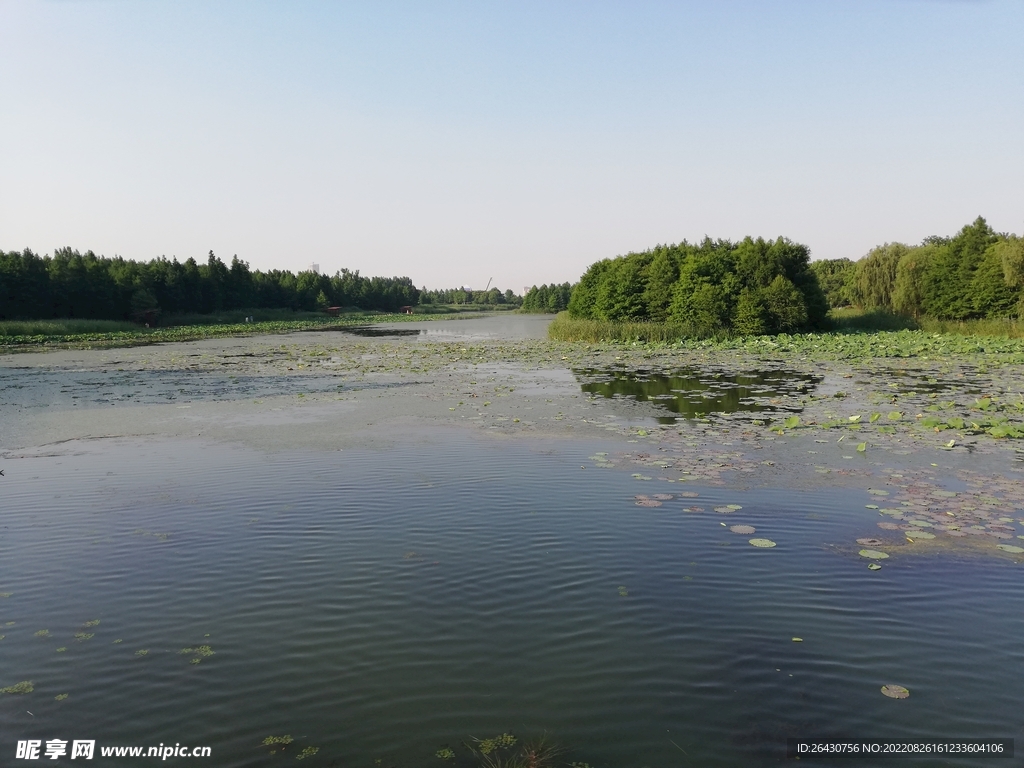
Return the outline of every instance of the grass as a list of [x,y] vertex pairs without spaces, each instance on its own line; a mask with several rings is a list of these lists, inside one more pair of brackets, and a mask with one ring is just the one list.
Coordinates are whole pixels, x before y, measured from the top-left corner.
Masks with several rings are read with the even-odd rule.
[[[613,341],[634,343],[662,343],[673,342],[685,339],[701,339],[701,335],[693,334],[687,326],[681,324],[644,322],[614,322],[571,318],[567,312],[560,312],[548,327],[549,339],[561,341],[599,343]],[[712,338],[724,339],[728,336],[723,332]]]
[[140,327],[133,323],[124,321],[69,319],[60,319],[56,320],[0,320],[0,337],[64,336],[120,333],[137,331]]
[[[1024,339],[1024,322],[1007,318],[948,321],[925,318],[917,319],[881,310],[844,309],[830,310],[828,333],[836,335],[915,331],[932,334],[1013,339]],[[607,342],[650,343],[692,342],[706,340],[721,342],[739,338],[722,331],[712,335],[697,333],[682,323],[614,322],[571,318],[564,312],[558,315],[549,327],[549,336],[552,340],[595,343]]]

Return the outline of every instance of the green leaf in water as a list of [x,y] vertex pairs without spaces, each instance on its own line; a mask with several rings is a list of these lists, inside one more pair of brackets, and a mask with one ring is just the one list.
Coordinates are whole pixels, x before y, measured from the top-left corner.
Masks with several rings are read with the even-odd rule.
[[794,429],[799,425],[800,421],[799,417],[794,415],[786,418],[783,423],[785,428],[790,429]]
[[752,546],[760,548],[772,548],[777,546],[775,542],[769,539],[763,538],[753,538],[748,541]]
[[871,549],[861,549],[858,554],[863,557],[871,559],[886,559],[890,556],[883,552]]
[[873,562],[868,565],[868,569],[871,570],[875,571],[876,570],[880,570],[882,566],[876,563]]
[[908,689],[902,686],[896,685],[886,685],[881,687],[882,694],[890,698],[897,699],[905,699],[909,697],[910,693]]
[[856,447],[857,452],[865,452],[867,447],[867,443],[865,442],[861,442],[863,443],[859,443]]
[[881,416],[881,414],[877,412],[875,412],[870,415],[869,419],[870,423],[874,423],[874,422],[878,421]]

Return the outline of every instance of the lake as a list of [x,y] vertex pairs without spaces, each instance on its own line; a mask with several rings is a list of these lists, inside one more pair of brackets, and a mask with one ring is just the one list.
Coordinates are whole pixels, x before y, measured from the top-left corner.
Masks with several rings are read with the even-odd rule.
[[[508,733],[521,744],[544,737],[564,750],[552,764],[603,766],[758,766],[784,763],[787,737],[859,739],[1020,738],[1024,733],[1024,572],[1019,558],[1003,550],[1024,528],[1014,456],[896,447],[879,460],[836,444],[750,432],[754,418],[810,413],[797,399],[832,390],[844,371],[700,367],[683,360],[663,383],[648,360],[561,360],[563,349],[536,340],[543,319],[517,319],[512,327],[484,318],[445,324],[415,337],[316,334],[129,350],[83,351],[3,358],[0,393],[17,412],[4,426],[0,563],[0,688],[31,680],[33,691],[0,695],[1,748],[11,762],[18,739],[95,739],[98,745],[208,744],[216,766],[301,764],[351,766],[480,765],[481,740]],[[982,535],[904,542],[937,526],[946,512],[979,515]],[[911,765],[1001,765],[1012,760],[922,758]],[[739,422],[701,422],[693,397]],[[891,555],[875,561],[860,554],[865,536]],[[885,685],[905,686],[909,699],[882,696]],[[280,352],[280,372],[232,364],[262,365]],[[921,497],[919,528],[907,510]]]

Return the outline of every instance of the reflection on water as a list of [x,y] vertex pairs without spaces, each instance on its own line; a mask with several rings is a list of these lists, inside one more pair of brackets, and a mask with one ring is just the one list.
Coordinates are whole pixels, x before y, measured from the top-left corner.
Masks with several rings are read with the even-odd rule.
[[507,312],[481,316],[469,316],[446,320],[428,320],[345,327],[328,325],[327,329],[360,336],[384,338],[393,337],[417,337],[420,342],[459,342],[489,340],[543,339],[547,337],[547,327],[553,319],[553,315],[521,315]]
[[332,328],[332,330],[339,330],[343,333],[365,337],[379,338],[419,336],[425,332],[421,329],[417,328],[406,328],[391,324],[392,325],[374,326],[365,325],[359,326],[351,326],[336,328]]
[[[777,410],[800,411],[799,403],[782,402],[783,398],[808,394],[821,382],[822,377],[781,370],[756,371],[739,374],[716,373],[697,369],[684,369],[672,374],[638,371],[581,369],[574,372],[581,381],[582,391],[608,397],[624,396],[640,401],[649,401],[686,418],[694,418],[710,413]],[[672,423],[676,417],[659,417],[661,423]]]

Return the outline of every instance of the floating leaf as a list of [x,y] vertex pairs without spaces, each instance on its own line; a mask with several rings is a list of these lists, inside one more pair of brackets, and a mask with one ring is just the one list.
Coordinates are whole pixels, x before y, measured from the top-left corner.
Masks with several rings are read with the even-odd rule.
[[737,511],[742,509],[743,507],[741,505],[735,504],[729,504],[725,506],[732,511]]
[[861,415],[857,414],[849,417],[848,420],[851,423],[858,423],[861,419]]
[[855,541],[860,544],[866,546],[878,546],[884,543],[882,540],[873,538],[859,538]]
[[868,569],[871,570],[880,570],[882,566],[876,563],[873,562],[868,565]]
[[881,414],[877,412],[875,412],[870,415],[869,421],[872,423],[876,422],[880,418]]
[[858,554],[863,557],[871,559],[886,559],[890,556],[883,552],[871,549],[861,549]]
[[792,642],[803,642],[803,639],[799,637],[793,637],[792,640]]
[[755,533],[756,529],[752,526],[746,525],[732,525],[729,530],[735,533],[740,534],[745,534],[747,535]]
[[856,447],[857,452],[865,452],[867,447],[867,443],[865,442],[861,442],[863,443],[859,443]]
[[1001,544],[996,546],[1005,552],[1017,554],[1024,553],[1024,548],[1018,546],[1006,544]]
[[892,411],[887,414],[887,418],[893,421],[900,420],[904,414],[898,411]]
[[893,699],[905,699],[909,697],[910,693],[908,689],[902,686],[894,685],[886,685],[881,687],[882,694]]
[[799,417],[794,415],[786,418],[783,423],[785,428],[790,429],[794,429],[799,425],[800,421]]
[[761,538],[753,538],[748,541],[752,546],[760,548],[771,548],[777,546],[775,542],[769,539]]

